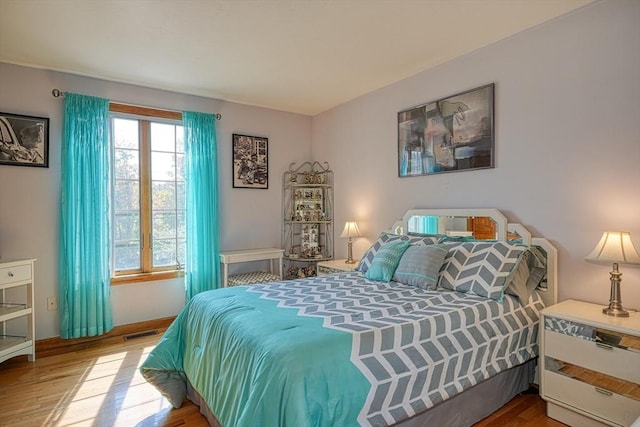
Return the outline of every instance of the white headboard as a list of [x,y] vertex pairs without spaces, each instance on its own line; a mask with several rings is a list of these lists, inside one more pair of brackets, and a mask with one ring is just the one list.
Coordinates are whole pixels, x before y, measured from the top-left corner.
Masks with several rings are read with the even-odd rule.
[[[489,218],[495,223],[495,235],[492,236],[492,240],[506,241],[517,238],[522,244],[536,246],[544,250],[547,256],[547,269],[546,282],[541,285],[538,290],[546,306],[554,305],[557,301],[557,250],[547,239],[533,236],[523,225],[515,223],[508,223],[506,216],[496,209],[489,208],[467,209],[416,209],[408,210],[400,220],[393,224],[389,232],[397,234],[411,234],[411,222],[417,217],[436,217],[450,219],[455,218],[459,219]],[[461,230],[443,230],[441,226],[437,234],[456,234]],[[448,221],[440,221],[444,224]]]

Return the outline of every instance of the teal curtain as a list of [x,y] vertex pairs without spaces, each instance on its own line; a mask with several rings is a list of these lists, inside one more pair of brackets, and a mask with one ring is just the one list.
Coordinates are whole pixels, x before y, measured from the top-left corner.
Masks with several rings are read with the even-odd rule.
[[60,258],[59,279],[60,337],[73,338],[100,335],[109,331],[113,326],[110,296],[110,225],[109,196],[111,174],[109,140],[109,101],[104,99],[67,93],[64,100],[64,122],[62,148],[62,176],[59,254]]
[[183,119],[185,150],[186,235],[187,247],[185,275],[186,299],[190,299],[199,292],[219,288],[219,264],[218,219],[217,174],[216,129],[214,116],[210,114],[191,112],[183,112]]

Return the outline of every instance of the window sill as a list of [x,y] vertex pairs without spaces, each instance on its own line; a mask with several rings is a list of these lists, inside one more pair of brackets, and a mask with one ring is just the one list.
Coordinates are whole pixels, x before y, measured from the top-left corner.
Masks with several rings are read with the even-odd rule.
[[117,276],[111,278],[111,285],[119,285],[135,283],[170,279],[184,277],[184,270],[172,270],[170,271],[165,271],[146,273],[139,273],[127,275]]

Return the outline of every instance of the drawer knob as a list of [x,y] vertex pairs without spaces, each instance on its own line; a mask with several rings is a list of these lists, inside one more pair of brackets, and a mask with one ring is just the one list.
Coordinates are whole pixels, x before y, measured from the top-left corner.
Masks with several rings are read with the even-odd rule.
[[596,345],[598,347],[602,349],[611,350],[613,350],[613,347],[609,345],[597,342]]
[[606,396],[613,396],[613,394],[612,392],[605,389],[603,389],[599,387],[595,387],[595,389],[597,392]]
[[10,270],[8,273],[9,278],[10,277],[14,277],[14,275]]

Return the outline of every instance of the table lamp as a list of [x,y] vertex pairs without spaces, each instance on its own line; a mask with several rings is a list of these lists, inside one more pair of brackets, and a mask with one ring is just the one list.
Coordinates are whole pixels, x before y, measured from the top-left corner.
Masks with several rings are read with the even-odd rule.
[[586,258],[586,260],[601,262],[613,262],[613,268],[610,274],[611,286],[609,306],[603,309],[603,313],[609,316],[620,317],[629,317],[629,312],[623,309],[622,305],[620,287],[622,273],[619,272],[618,263],[633,264],[640,264],[640,257],[634,247],[629,232],[604,231],[600,241],[596,247]]
[[347,221],[341,235],[341,238],[348,238],[348,255],[347,259],[344,263],[351,264],[357,262],[353,259],[352,252],[352,237],[360,237],[361,235],[356,222],[354,221]]

